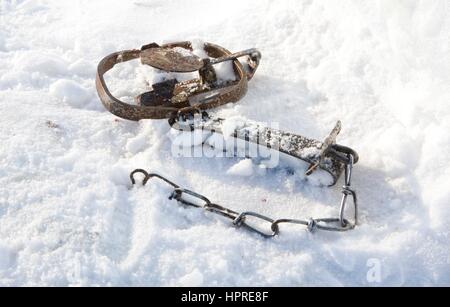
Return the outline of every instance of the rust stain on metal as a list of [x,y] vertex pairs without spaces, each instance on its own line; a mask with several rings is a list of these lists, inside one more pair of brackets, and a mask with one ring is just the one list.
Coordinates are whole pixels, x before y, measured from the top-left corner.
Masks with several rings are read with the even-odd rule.
[[[192,53],[192,46],[190,42],[177,42],[160,46],[155,43],[146,45],[140,49],[127,50],[114,53],[107,56],[100,61],[97,69],[96,86],[99,97],[106,109],[115,115],[128,120],[153,119],[171,118],[180,111],[185,112],[196,110],[206,110],[239,100],[246,94],[248,81],[252,78],[260,60],[260,54],[255,48],[236,53],[232,53],[223,47],[210,43],[205,43],[203,47],[210,59],[201,59]],[[136,105],[126,103],[113,96],[107,87],[103,75],[117,64],[140,58],[142,63],[169,72],[188,72],[199,71],[199,78],[181,82],[174,79],[152,85],[152,90],[136,97]],[[214,65],[225,60],[232,61],[236,80],[225,84],[217,84]],[[245,68],[238,58],[248,56],[248,63]]]
[[203,67],[203,60],[186,49],[179,47],[175,49],[169,48],[150,48],[142,51],[140,57],[142,65],[143,64],[149,65],[155,68],[166,71],[177,72],[192,72],[197,71]]

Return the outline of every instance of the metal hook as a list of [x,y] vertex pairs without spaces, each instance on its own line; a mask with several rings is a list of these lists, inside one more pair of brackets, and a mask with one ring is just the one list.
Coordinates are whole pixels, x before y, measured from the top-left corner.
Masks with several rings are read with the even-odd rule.
[[131,182],[133,185],[136,184],[136,180],[135,180],[134,176],[136,173],[140,173],[144,174],[144,178],[142,182],[142,185],[145,185],[147,182],[149,178],[148,179],[149,175],[148,172],[142,169],[134,169],[130,174],[130,178]]
[[134,177],[134,174],[139,173],[143,173],[145,177],[144,178],[142,182],[142,185],[146,185],[147,181],[153,177],[159,178],[160,179],[167,183],[176,189],[177,189],[181,188],[176,184],[164,177],[158,174],[154,173],[149,173],[146,171],[142,169],[134,169],[130,174],[130,179],[133,185],[137,182],[135,181]]

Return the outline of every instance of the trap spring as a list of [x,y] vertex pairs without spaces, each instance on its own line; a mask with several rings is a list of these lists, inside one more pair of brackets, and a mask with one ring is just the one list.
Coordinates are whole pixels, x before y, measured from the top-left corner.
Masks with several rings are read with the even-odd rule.
[[[339,120],[328,136],[322,142],[304,136],[283,131],[264,126],[256,122],[247,121],[241,123],[232,131],[227,131],[228,135],[224,135],[225,138],[232,138],[238,141],[243,141],[248,144],[253,144],[257,146],[262,146],[277,153],[306,162],[308,166],[305,173],[308,176],[317,171],[324,171],[326,175],[330,176],[329,186],[334,185],[347,164],[349,163],[348,154],[351,154],[354,160],[353,163],[357,163],[359,158],[357,153],[350,148],[336,144],[336,138],[341,129],[341,123]],[[196,130],[200,130],[211,135],[219,133],[223,135],[225,130],[223,127],[226,119],[212,117],[204,111],[198,114],[181,114],[168,120],[172,128],[182,131],[188,132]]]
[[[97,69],[96,86],[100,99],[107,110],[115,115],[128,120],[153,119],[168,119],[172,128],[184,131],[202,130],[212,133],[224,134],[223,124],[225,119],[212,117],[204,111],[229,103],[238,101],[246,94],[248,82],[253,77],[261,59],[261,53],[255,48],[233,53],[222,47],[211,43],[204,43],[203,48],[207,57],[201,58],[194,54],[191,42],[186,41],[160,45],[153,43],[143,46],[139,49],[125,50],[108,55],[100,61]],[[357,199],[355,191],[351,189],[351,175],[353,165],[358,162],[358,155],[352,148],[336,144],[336,138],[342,128],[339,120],[323,142],[295,134],[265,127],[249,121],[234,129],[231,137],[249,144],[255,144],[307,163],[305,174],[309,176],[314,173],[323,171],[331,177],[330,186],[335,184],[343,171],[345,175],[339,217],[306,220],[286,219],[274,220],[254,212],[239,213],[212,203],[205,197],[195,192],[181,188],[164,177],[138,169],[131,173],[131,182],[135,183],[133,175],[139,172],[145,175],[144,184],[152,177],[160,178],[173,187],[174,191],[171,198],[175,199],[184,204],[199,207],[182,198],[186,194],[206,202],[201,207],[209,211],[217,213],[232,219],[235,226],[243,226],[266,236],[277,235],[281,223],[292,223],[305,225],[311,231],[315,229],[342,231],[354,228],[357,223]],[[135,98],[136,104],[128,104],[114,97],[108,89],[103,75],[117,64],[139,58],[142,64],[151,66],[162,71],[184,73],[198,72],[198,78],[180,82],[174,77],[152,85],[150,91],[142,93]],[[235,77],[233,81],[219,81],[213,65],[231,60]],[[248,215],[271,223],[271,233],[260,231],[245,221]],[[349,196],[354,202],[354,221],[350,222],[343,217]]]

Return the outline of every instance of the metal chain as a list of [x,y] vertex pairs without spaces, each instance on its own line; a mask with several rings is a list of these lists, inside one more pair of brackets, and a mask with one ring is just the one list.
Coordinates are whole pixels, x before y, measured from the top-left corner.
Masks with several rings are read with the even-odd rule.
[[[249,230],[257,233],[265,237],[274,237],[280,233],[279,225],[285,223],[297,224],[304,225],[308,231],[312,232],[316,230],[335,231],[340,232],[347,231],[354,228],[357,223],[357,216],[358,214],[356,192],[351,189],[351,180],[352,168],[354,159],[352,155],[348,153],[348,162],[345,169],[345,182],[342,191],[343,195],[340,208],[340,213],[338,218],[311,218],[307,220],[293,219],[274,219],[258,213],[250,211],[240,212],[240,213],[211,202],[207,197],[198,193],[181,187],[161,175],[154,173],[149,173],[142,169],[136,169],[130,173],[130,177],[132,184],[137,183],[133,176],[137,173],[141,173],[145,176],[142,182],[143,186],[153,177],[159,178],[168,184],[173,188],[173,192],[170,194],[169,199],[173,199],[184,205],[191,206],[198,208],[202,208],[207,211],[223,216],[231,220],[233,225],[237,227],[243,227]],[[354,212],[354,222],[352,223],[344,217],[346,207],[347,199],[350,194],[353,198]],[[270,232],[264,231],[252,225],[246,221],[246,217],[252,217],[264,222],[270,223]],[[201,205],[183,198],[184,195],[189,195],[194,198],[201,201]]]

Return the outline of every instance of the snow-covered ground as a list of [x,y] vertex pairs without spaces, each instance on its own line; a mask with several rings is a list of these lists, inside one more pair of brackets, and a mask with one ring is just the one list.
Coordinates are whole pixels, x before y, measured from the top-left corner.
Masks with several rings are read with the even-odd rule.
[[[0,285],[177,285],[200,286],[229,285],[450,285],[450,59],[450,1],[267,1],[181,1],[159,0],[110,1],[0,0],[0,274]],[[167,199],[168,189],[156,183],[131,189],[128,173],[138,167],[162,173],[181,185],[207,195],[214,202],[236,209],[257,211],[276,218],[289,217],[302,218],[337,215],[341,181],[333,188],[321,188],[287,173],[283,168],[264,172],[252,170],[258,166],[236,158],[176,158],[171,154],[171,130],[165,120],[124,121],[105,111],[97,97],[94,85],[96,65],[102,57],[114,51],[135,48],[154,41],[159,42],[199,39],[220,44],[233,52],[257,46],[264,58],[244,100],[216,111],[225,117],[240,116],[253,120],[278,123],[280,128],[322,140],[339,118],[344,125],[338,142],[357,149],[361,161],[355,166],[353,180],[360,202],[360,226],[347,233],[306,232],[303,227],[285,227],[277,238],[267,240],[231,225],[200,210],[184,208]],[[132,63],[119,66],[108,74],[108,81],[115,95],[125,98],[141,92],[147,80],[155,78],[153,70]]]

